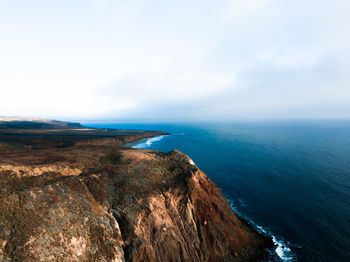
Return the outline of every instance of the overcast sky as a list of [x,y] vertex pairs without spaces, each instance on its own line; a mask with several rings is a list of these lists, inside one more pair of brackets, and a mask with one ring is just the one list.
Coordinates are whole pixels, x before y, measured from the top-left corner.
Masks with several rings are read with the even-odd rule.
[[154,1],[138,0],[62,0],[58,1],[36,0],[0,0],[0,86],[1,92],[0,115],[78,120],[145,120],[149,121],[258,119],[277,118],[350,117],[350,0],[198,0]]

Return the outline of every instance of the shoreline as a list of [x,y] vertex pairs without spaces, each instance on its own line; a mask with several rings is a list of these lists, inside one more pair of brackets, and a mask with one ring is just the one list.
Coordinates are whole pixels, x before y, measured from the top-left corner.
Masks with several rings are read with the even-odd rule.
[[[122,165],[138,165],[133,162],[126,161],[125,164],[121,159],[125,154],[118,154],[114,157],[112,153],[105,153],[106,146],[112,146],[120,145],[138,150],[139,149],[150,149],[153,143],[159,141],[170,134],[166,132],[156,131],[106,129],[96,128],[86,130],[81,128],[73,130],[65,128],[61,130],[55,130],[50,133],[51,129],[41,129],[29,130],[29,138],[35,138],[37,134],[44,135],[49,135],[51,136],[42,138],[39,145],[43,144],[53,147],[58,145],[49,143],[53,138],[59,138],[66,143],[58,146],[67,148],[63,151],[51,152],[49,159],[45,153],[45,148],[36,152],[39,156],[34,156],[37,162],[51,164],[53,169],[58,169],[58,163],[69,162],[67,152],[75,152],[75,150],[81,151],[83,146],[87,146],[86,151],[92,150],[94,152],[99,151],[98,146],[104,146],[100,154],[106,154],[97,161],[101,164],[110,167],[115,164]],[[271,256],[276,247],[271,236],[264,234],[251,224],[250,221],[241,216],[233,209],[229,206],[229,200],[217,192],[216,200],[226,202],[226,207],[227,219],[237,216],[239,220],[239,231],[249,232],[254,240],[249,253],[237,253],[234,251],[235,256],[249,256],[258,257],[270,254]],[[209,181],[207,186],[215,188],[215,184],[209,180],[204,173],[198,170],[194,164],[188,156],[176,150],[174,150],[163,155],[155,155],[153,159],[164,158],[162,161],[170,161],[169,164],[173,164],[181,166],[184,170],[191,169],[191,178],[195,175],[199,177],[193,180],[193,185],[197,185],[197,179],[201,178],[202,181]],[[204,224],[203,224],[206,229],[207,220],[213,219],[209,213],[211,209],[193,206],[192,208],[199,208],[197,212],[202,212]],[[224,230],[226,224],[216,221],[215,224],[219,230]],[[17,131],[14,134],[21,135],[25,131],[26,123],[21,123],[23,127],[22,133]],[[238,240],[231,240],[232,235],[227,235],[227,244]],[[140,171],[140,177],[149,175],[140,170]],[[198,194],[199,199],[203,200],[202,194]],[[135,160],[132,154],[128,160]],[[236,250],[237,247],[233,244],[232,249]],[[162,168],[167,169],[168,165],[162,166]],[[28,171],[28,176],[34,175]],[[214,190],[209,198],[213,197]],[[223,256],[232,256],[229,253]],[[6,129],[5,133],[12,130]],[[90,146],[96,146],[93,150]],[[142,151],[136,154],[142,155]],[[35,142],[33,139],[28,142]],[[46,155],[42,157],[40,154]],[[29,164],[25,162],[21,164]],[[176,177],[176,173],[172,174]],[[72,143],[65,142],[66,140]],[[209,205],[209,202],[204,205]],[[70,161],[75,163],[77,161]]]
[[[237,209],[234,205],[234,201],[229,198],[223,194],[224,197],[228,202],[232,210],[237,216],[241,221],[243,223],[253,231],[260,235],[261,235],[269,239],[273,242],[273,247],[267,248],[265,249],[270,255],[274,262],[275,259],[285,261],[295,261],[295,257],[286,243],[282,240],[276,237],[273,233],[266,230],[261,226],[257,225],[254,221],[241,213]],[[160,141],[163,137],[169,135],[159,135],[161,136],[156,136],[149,138],[145,138],[128,143],[122,145],[136,149],[147,149],[151,146],[153,141],[149,144],[147,144],[147,141],[157,138],[155,141]],[[134,147],[138,145],[144,145],[139,147]]]
[[[169,136],[171,134],[166,134],[164,135],[158,135],[151,137],[144,138],[123,144],[123,146],[138,149],[146,149],[152,145],[152,143],[158,141],[162,140],[165,136]],[[144,146],[140,147],[136,147],[139,145],[143,145],[143,144],[148,147],[146,148]]]
[[248,223],[249,226],[254,230],[260,234],[261,234],[269,238],[273,241],[274,245],[274,247],[270,249],[268,249],[268,251],[273,253],[274,254],[270,254],[283,261],[289,262],[296,261],[297,261],[297,257],[291,250],[289,246],[291,244],[289,243],[277,236],[272,232],[259,225],[246,215],[242,214],[235,205],[233,200],[229,198],[224,194],[223,195],[228,201],[232,210],[240,219]]
[[[7,170],[1,177],[1,194],[0,213],[5,214],[0,220],[0,224],[5,232],[11,232],[11,228],[16,228],[15,237],[9,234],[3,235],[1,240],[11,244],[5,249],[0,246],[0,259],[14,258],[23,262],[28,257],[38,260],[37,254],[44,254],[45,261],[53,261],[64,256],[72,260],[85,257],[94,257],[110,261],[118,260],[153,261],[160,257],[173,262],[181,255],[181,260],[200,261],[216,258],[221,261],[255,261],[269,259],[267,248],[274,246],[272,240],[257,231],[237,216],[220,190],[202,171],[193,164],[188,156],[176,150],[166,153],[159,153],[155,151],[124,148],[104,145],[104,146],[69,147],[62,149],[29,150],[24,148],[15,148],[11,155],[3,153],[2,159]],[[78,241],[85,244],[80,251],[65,248]],[[42,245],[48,239],[53,239],[54,246]],[[15,248],[29,242],[28,248]],[[130,232],[149,232],[149,234],[131,234]],[[69,234],[79,227],[78,235]],[[20,198],[13,197],[20,191]],[[48,174],[48,168],[56,172]],[[58,236],[57,232],[62,232],[62,239]],[[145,243],[140,247],[137,243]],[[38,172],[45,173],[38,176]]]
[[131,148],[136,145],[142,143],[142,142],[147,140],[150,138],[145,138],[137,140],[136,140],[132,142],[129,142],[122,145],[126,147],[131,147]]

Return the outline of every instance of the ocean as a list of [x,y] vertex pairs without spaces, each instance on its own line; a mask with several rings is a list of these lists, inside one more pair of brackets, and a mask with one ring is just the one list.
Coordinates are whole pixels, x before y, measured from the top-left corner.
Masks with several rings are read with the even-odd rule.
[[248,220],[259,230],[271,236],[277,245],[275,251],[280,261],[318,261],[343,262],[350,261],[350,120],[331,120],[285,121],[271,121],[188,124],[159,124],[155,123],[141,124],[88,124],[95,127],[167,131],[172,135],[152,138],[133,145],[137,148],[144,148],[166,152],[177,149],[189,155],[200,169],[221,188],[223,194],[237,213]]

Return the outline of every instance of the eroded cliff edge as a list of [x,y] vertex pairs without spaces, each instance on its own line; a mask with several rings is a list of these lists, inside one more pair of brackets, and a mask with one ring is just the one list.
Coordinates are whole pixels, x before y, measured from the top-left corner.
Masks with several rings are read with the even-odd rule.
[[[154,151],[106,146],[86,146],[78,147],[32,151],[31,156],[24,149],[8,150],[11,154],[2,154],[0,169],[0,261],[256,261],[260,258],[266,258],[265,248],[273,246],[271,240],[257,233],[243,220],[236,216],[219,190],[197,166],[184,154],[178,151],[173,151],[167,154]],[[6,152],[8,146],[2,144],[1,151]]]

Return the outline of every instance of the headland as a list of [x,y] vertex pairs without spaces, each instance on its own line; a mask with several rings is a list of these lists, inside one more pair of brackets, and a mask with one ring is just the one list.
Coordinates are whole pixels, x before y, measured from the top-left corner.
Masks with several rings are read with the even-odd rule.
[[75,123],[57,122],[43,122],[39,120],[19,121],[2,121],[0,125],[0,261],[256,261],[268,259],[267,248],[273,248],[273,243],[270,238],[258,233],[246,221],[235,214],[217,186],[198,168],[188,156],[176,150],[166,153],[148,150],[133,149],[122,144],[145,138],[168,134],[163,132],[87,128]]

